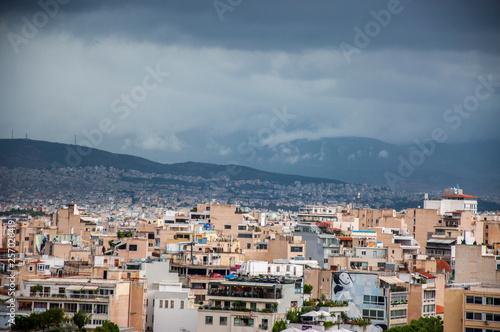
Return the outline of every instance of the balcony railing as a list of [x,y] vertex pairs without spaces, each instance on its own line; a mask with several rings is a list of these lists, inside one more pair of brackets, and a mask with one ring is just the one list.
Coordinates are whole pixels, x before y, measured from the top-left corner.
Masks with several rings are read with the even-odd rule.
[[390,288],[390,292],[406,292],[409,290],[405,287],[401,286],[391,286]]
[[275,297],[273,293],[243,293],[235,292],[215,291],[209,291],[206,295],[212,296],[233,297],[253,298],[268,299],[281,299],[282,295],[278,293],[277,293]]

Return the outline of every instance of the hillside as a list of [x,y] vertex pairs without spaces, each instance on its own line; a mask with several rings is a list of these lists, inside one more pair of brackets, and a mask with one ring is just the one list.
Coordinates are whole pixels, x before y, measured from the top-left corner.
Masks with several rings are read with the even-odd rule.
[[289,185],[299,180],[303,183],[331,183],[340,184],[345,182],[332,179],[268,172],[252,168],[233,165],[219,165],[207,163],[190,162],[170,164],[157,163],[143,158],[129,155],[112,153],[102,150],[72,145],[25,139],[0,139],[0,166],[11,168],[20,167],[35,169],[43,169],[65,167],[103,166],[121,169],[134,170],[147,173],[167,174],[189,176],[199,176],[207,179],[228,177],[234,180],[257,180]]

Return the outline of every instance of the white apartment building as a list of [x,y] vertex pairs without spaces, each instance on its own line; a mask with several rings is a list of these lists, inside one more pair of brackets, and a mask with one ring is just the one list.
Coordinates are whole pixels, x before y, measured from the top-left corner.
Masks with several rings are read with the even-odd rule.
[[425,194],[424,201],[424,209],[438,209],[441,215],[449,212],[456,211],[471,211],[472,215],[477,215],[477,196],[467,195],[463,194],[463,189],[460,189],[452,187],[452,188],[445,189],[444,194],[440,196],[440,199],[434,200],[429,199],[427,194]]

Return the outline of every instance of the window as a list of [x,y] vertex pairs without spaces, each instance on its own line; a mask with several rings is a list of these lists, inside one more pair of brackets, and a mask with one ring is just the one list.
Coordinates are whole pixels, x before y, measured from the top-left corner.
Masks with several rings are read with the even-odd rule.
[[105,320],[94,319],[92,322],[93,325],[103,325],[105,321]]
[[253,312],[257,311],[257,307],[255,306],[258,304],[254,303],[250,303],[250,307],[251,311],[255,311]]
[[61,304],[62,303],[50,303],[49,305],[49,309],[60,308]]
[[302,246],[291,246],[291,252],[302,252],[303,250]]
[[44,271],[44,265],[40,264],[38,264],[37,267],[37,271],[42,272],[40,271]]
[[159,300],[159,308],[163,308],[163,300]]
[[206,316],[205,319],[205,324],[208,325],[213,325],[213,316]]
[[65,312],[72,313],[76,313],[77,311],[77,304],[75,303],[64,303],[64,307],[63,307]]
[[424,310],[423,308],[424,313],[428,313],[435,312],[435,305],[433,304],[429,304],[431,305],[424,305]]
[[235,318],[234,321],[234,326],[254,326],[254,319],[250,318]]
[[[486,305],[491,305],[500,306],[500,298],[486,297]],[[471,302],[466,302],[469,303]]]
[[174,309],[174,302],[172,299],[170,302],[170,308],[173,309]]
[[184,301],[180,301],[180,309],[184,309]]
[[[465,332],[483,332],[483,329],[479,328],[473,328],[467,327],[466,329],[465,327]],[[486,330],[486,332],[495,332],[492,330]]]
[[224,225],[224,229],[231,229],[231,225]]
[[95,304],[94,307],[94,312],[97,314],[107,314],[108,312],[108,305]]
[[137,245],[134,245],[130,244],[129,247],[129,251],[137,251]]
[[362,252],[361,250],[361,255],[364,255],[362,256],[366,255],[366,251],[364,249]]
[[260,329],[264,330],[268,330],[269,326],[268,319],[262,319],[262,328]]
[[238,238],[252,238],[252,234],[239,233],[238,236]]
[[221,316],[220,318],[219,325],[223,325],[226,326],[228,321],[227,317],[223,317]]
[[114,294],[114,290],[113,289],[109,289],[101,288],[103,289],[99,289],[99,295],[104,295],[104,296],[108,295],[112,295]]
[[407,310],[405,309],[401,309],[403,310],[397,310],[391,311],[391,319],[395,319],[406,318],[407,314]]
[[383,320],[384,318],[384,312],[385,311],[381,310],[363,309],[363,318],[368,318],[376,320]]
[[364,295],[363,299],[363,303],[365,304],[380,305],[384,305],[385,301],[385,298],[382,296]]
[[87,303],[83,304],[82,303],[78,305],[80,310],[84,310],[87,313],[92,313],[92,308],[93,308],[92,304],[85,304]]
[[435,299],[435,291],[433,290],[428,290],[424,291],[424,299]]
[[29,272],[33,272],[34,271],[34,267],[33,266],[29,266]]
[[59,289],[59,294],[65,294],[65,288],[61,287]]

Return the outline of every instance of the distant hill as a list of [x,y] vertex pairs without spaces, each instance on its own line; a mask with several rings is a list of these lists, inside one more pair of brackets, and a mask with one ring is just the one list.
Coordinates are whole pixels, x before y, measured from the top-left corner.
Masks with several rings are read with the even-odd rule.
[[[336,138],[326,138],[312,141],[306,140],[297,140],[273,146],[266,146],[259,151],[259,159],[255,161],[253,166],[270,171],[276,171],[328,178],[333,178],[351,183],[364,183],[375,185],[389,186],[385,174],[390,173],[400,176],[398,169],[402,158],[408,161],[410,153],[419,148],[415,145],[397,145],[370,138],[356,137],[338,137]],[[490,140],[481,142],[453,144],[436,144],[432,154],[424,155],[424,161],[415,167],[413,172],[397,185],[396,189],[403,189],[410,192],[441,191],[446,187],[459,185],[466,193],[481,195],[486,194],[496,196],[500,195],[500,141]],[[240,162],[244,161],[235,159]]]
[[0,166],[11,168],[19,167],[37,169],[44,169],[56,167],[73,167],[102,166],[120,169],[130,169],[148,173],[180,175],[207,178],[220,178],[227,177],[233,180],[257,180],[283,184],[289,184],[299,181],[303,183],[331,183],[340,184],[344,182],[333,179],[267,172],[248,167],[232,165],[219,165],[207,163],[190,162],[170,164],[162,164],[138,157],[129,155],[112,153],[97,149],[65,144],[25,139],[0,139]]

